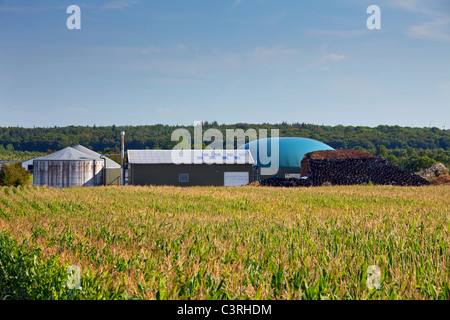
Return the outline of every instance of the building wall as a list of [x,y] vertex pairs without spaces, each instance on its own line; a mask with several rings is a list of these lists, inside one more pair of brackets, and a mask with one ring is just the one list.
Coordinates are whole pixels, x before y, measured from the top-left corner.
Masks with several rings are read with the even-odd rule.
[[121,173],[121,168],[106,168],[105,171],[105,176],[106,174],[105,180],[105,184],[106,186],[113,185],[120,185]]
[[[129,168],[131,169],[131,184],[136,185],[162,185],[185,186],[224,186],[224,172],[249,172],[249,182],[253,182],[252,165],[248,164],[220,165],[209,165],[205,164],[199,165],[182,165],[160,164],[129,164]],[[179,174],[184,174],[189,173],[189,182],[179,182]]]

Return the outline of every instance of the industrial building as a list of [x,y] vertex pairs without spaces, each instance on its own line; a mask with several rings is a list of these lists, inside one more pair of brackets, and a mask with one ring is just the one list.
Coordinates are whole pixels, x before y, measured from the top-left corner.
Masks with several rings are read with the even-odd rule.
[[180,154],[180,150],[127,150],[128,160],[129,180],[132,185],[162,185],[185,186],[239,186],[247,184],[253,181],[252,168],[255,163],[251,153],[247,150],[182,150],[183,154],[182,161],[177,160],[174,156]]
[[42,157],[33,160],[33,184],[40,186],[48,186],[62,188],[77,186],[97,186],[109,184],[120,184],[120,166],[109,159],[82,146],[73,147],[68,147],[52,154]]
[[33,163],[34,159],[29,159],[31,160],[28,160],[24,162],[22,162],[22,167],[31,173],[33,173]]
[[270,138],[250,141],[250,142],[239,148],[239,150],[250,150],[252,156],[255,160],[255,165],[258,171],[262,168],[268,167],[272,164],[261,161],[263,157],[259,154],[259,150],[261,150],[261,145],[266,145],[268,154],[267,156],[271,156],[270,152],[272,143],[275,139],[279,146],[279,156],[278,163],[279,169],[277,173],[273,175],[268,175],[258,174],[258,181],[272,177],[287,178],[300,178],[301,162],[303,159],[305,154],[315,151],[326,150],[334,150],[333,148],[321,142],[312,139],[292,137],[280,137],[282,138]]
[[[256,180],[262,180],[272,177],[288,177],[300,178],[301,164],[305,154],[316,151],[325,150],[335,150],[329,146],[316,140],[301,138],[270,138],[251,141],[237,150],[128,150],[127,154],[128,166],[128,183],[134,185],[210,186],[239,186],[248,184]],[[120,165],[108,158],[83,146],[68,147],[53,154],[33,159],[33,181],[35,185],[46,185],[54,187],[117,185],[124,184],[125,173]],[[263,142],[269,152],[269,159],[272,142],[278,144],[277,172],[272,175],[260,174],[262,168],[268,167],[272,164],[264,162],[259,153]],[[177,158],[180,152],[184,153],[182,158]],[[124,150],[122,145],[122,155]]]

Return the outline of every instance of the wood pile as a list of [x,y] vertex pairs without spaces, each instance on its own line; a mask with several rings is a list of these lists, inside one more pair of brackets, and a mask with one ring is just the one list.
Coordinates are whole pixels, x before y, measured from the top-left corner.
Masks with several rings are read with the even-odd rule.
[[370,184],[383,185],[406,186],[416,186],[429,185],[429,182],[421,177],[373,155],[359,150],[331,150],[329,151],[318,151],[306,154],[301,164],[303,179],[294,179],[270,178],[261,182],[261,185],[287,187],[334,185],[349,185]]
[[327,150],[311,152],[306,154],[301,162],[301,176],[309,176],[310,173],[308,169],[308,163],[310,159],[353,159],[372,158],[376,158],[376,156],[366,152],[360,150],[346,149],[340,149],[336,150]]
[[383,159],[377,158],[362,158],[358,159],[310,159],[308,165],[310,173],[309,178],[313,184],[317,186],[327,182],[333,185],[352,185],[370,183],[380,185],[415,186],[430,185],[427,180],[395,165]]

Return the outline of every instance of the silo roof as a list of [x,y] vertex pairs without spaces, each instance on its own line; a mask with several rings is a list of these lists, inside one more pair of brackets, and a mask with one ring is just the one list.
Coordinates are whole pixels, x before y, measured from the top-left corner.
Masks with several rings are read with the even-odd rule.
[[51,154],[41,157],[34,159],[34,161],[86,161],[99,160],[87,154],[70,147],[68,147],[61,150]]
[[[79,145],[72,147],[72,148],[88,155],[95,158],[97,160],[103,160],[101,157],[102,155],[85,147],[81,145]],[[105,157],[106,159],[106,168],[121,168],[121,165],[120,165],[114,161],[109,158]]]
[[305,154],[310,152],[322,150],[334,150],[333,148],[319,141],[305,138],[289,137],[281,137],[279,138],[270,138],[251,141],[237,149],[248,149],[251,151],[252,155],[259,167],[269,167],[271,163],[262,163],[261,159],[263,155],[258,153],[262,146],[267,146],[267,152],[266,156],[271,157],[271,146],[272,140],[278,142],[279,162],[279,168],[301,168],[301,162]]

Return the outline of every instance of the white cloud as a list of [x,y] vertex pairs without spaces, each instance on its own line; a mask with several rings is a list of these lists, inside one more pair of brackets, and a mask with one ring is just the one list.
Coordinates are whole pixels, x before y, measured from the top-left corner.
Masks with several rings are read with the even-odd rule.
[[299,54],[299,50],[295,49],[284,48],[283,46],[277,46],[275,47],[256,47],[253,51],[253,57],[259,62],[266,65],[268,64],[270,60],[274,60],[274,59],[278,60],[280,59],[289,57],[294,56]]
[[23,107],[21,106],[14,106],[11,108],[13,113],[16,115],[20,115],[22,116],[27,115],[27,113]]
[[409,12],[417,14],[417,17],[423,21],[422,23],[407,27],[406,32],[407,35],[413,38],[432,41],[446,42],[450,42],[450,16],[447,10],[448,8],[448,3],[446,4],[442,1],[416,0],[394,0],[390,1],[386,1],[385,5]]
[[342,61],[348,58],[346,56],[342,54],[334,53],[327,49],[324,45],[320,50],[320,51],[315,54],[311,60],[308,65],[309,68],[313,68],[315,69],[317,68],[323,71],[326,71],[337,70],[333,67],[341,61]]
[[327,36],[343,38],[347,38],[360,37],[368,33],[366,31],[358,30],[325,30],[315,29],[313,30],[306,31],[308,35],[317,36]]
[[382,89],[379,84],[371,79],[360,77],[345,76],[343,77],[333,77],[325,79],[329,89],[352,98],[368,98],[377,97],[382,93]]
[[109,53],[124,54],[131,55],[129,54],[139,55],[162,54],[170,54],[183,53],[189,46],[182,44],[178,44],[170,47],[161,47],[153,45],[143,46],[88,46],[84,47],[83,46],[84,50],[93,51],[99,53],[107,52]]
[[233,3],[232,7],[235,8],[240,5],[243,1],[244,0],[237,0]]
[[83,112],[87,112],[88,110],[87,108],[79,107],[67,107],[65,110],[65,111],[70,112],[76,113]]
[[279,21],[283,19],[287,14],[286,12],[282,12],[273,16],[267,17],[261,20],[261,23],[266,24],[274,24]]
[[67,8],[67,6],[45,6],[47,7],[42,6],[40,7],[26,6],[18,7],[20,6],[12,7],[8,7],[0,6],[0,12],[14,12],[25,13],[41,11],[61,10]]
[[105,9],[120,9],[118,10],[124,9],[138,2],[134,0],[115,0],[105,4],[103,7]]
[[183,114],[187,113],[187,110],[183,108],[176,108],[162,107],[158,107],[156,111],[157,113],[157,114],[165,116],[174,116],[178,114]]
[[221,55],[223,60],[228,66],[233,67],[238,67],[242,65],[242,61],[240,55],[233,53],[226,53]]
[[[428,7],[426,2],[421,0],[391,0],[386,3],[386,4],[392,7],[394,7],[403,10],[416,13],[428,14],[432,14],[434,12]],[[428,3],[429,5],[429,0]]]
[[424,23],[416,26],[410,27],[408,31],[408,35],[412,37],[425,40],[445,42],[450,42],[450,17],[446,18],[438,18],[433,21]]
[[328,55],[328,59],[335,61],[339,61],[347,58],[345,57],[347,56],[342,55],[334,54],[336,53],[332,53]]

